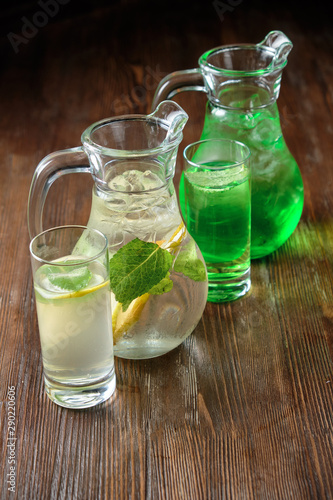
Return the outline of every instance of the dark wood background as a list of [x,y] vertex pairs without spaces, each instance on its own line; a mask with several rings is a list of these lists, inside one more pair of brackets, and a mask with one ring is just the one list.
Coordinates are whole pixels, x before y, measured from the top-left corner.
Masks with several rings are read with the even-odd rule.
[[[1,15],[0,104],[0,277],[1,461],[1,498],[34,499],[333,499],[332,375],[333,323],[333,163],[332,159],[333,37],[328,3],[261,2],[248,0],[202,1],[63,1],[52,0],[59,9],[35,32],[23,28],[28,20],[44,23],[39,2],[31,1],[4,4]],[[29,256],[26,211],[30,182],[37,163],[51,151],[79,145],[81,132],[95,120],[122,113],[148,113],[157,83],[167,72],[196,66],[199,55],[217,45],[242,42],[258,43],[271,29],[282,29],[295,44],[283,76],[279,105],[284,136],[302,171],[305,189],[305,205],[301,221],[291,238],[275,253],[252,264],[252,291],[246,298],[226,305],[207,304],[201,323],[181,347],[158,359],[138,362],[116,360],[117,390],[114,399],[90,411],[69,411],[56,406],[45,396]],[[71,175],[59,180],[51,189],[45,213],[45,228],[60,223],[87,223],[90,206],[92,181],[88,175]],[[199,137],[204,113],[205,95],[186,93],[176,98],[190,116],[181,147]],[[9,457],[9,386],[15,391],[15,493],[8,491]],[[179,181],[182,157],[179,153],[175,183]],[[21,36],[26,35],[14,49],[12,34]]]

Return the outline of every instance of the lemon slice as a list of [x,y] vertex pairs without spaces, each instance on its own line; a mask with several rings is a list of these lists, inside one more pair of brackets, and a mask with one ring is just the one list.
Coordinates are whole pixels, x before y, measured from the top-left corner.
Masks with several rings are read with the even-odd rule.
[[184,238],[186,234],[186,228],[183,221],[181,223],[171,237],[166,244],[162,239],[161,246],[163,248],[169,250],[173,250],[178,247]]
[[74,298],[82,297],[86,295],[96,291],[104,287],[109,285],[108,281],[101,282],[101,276],[93,276],[90,287],[76,291],[70,292],[60,293],[50,292],[46,290],[36,286],[36,290],[39,294],[44,300],[54,300]]
[[55,298],[68,298],[81,297],[88,294],[92,293],[108,285],[109,284],[108,280],[107,282],[100,283],[94,286],[84,289],[75,292],[71,292],[65,295],[62,295]]
[[113,311],[112,317],[113,337],[113,341],[115,345],[123,335],[137,322],[148,299],[151,294],[147,293],[133,300],[126,311],[122,310],[122,303],[117,303]]

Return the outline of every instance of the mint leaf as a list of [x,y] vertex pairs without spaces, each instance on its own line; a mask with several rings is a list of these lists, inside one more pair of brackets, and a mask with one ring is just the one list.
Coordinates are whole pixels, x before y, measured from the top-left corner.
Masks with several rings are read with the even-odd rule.
[[194,240],[191,240],[182,250],[178,255],[174,263],[173,271],[181,273],[195,281],[206,281],[207,279],[206,269],[204,263],[198,258],[195,245]]
[[170,278],[170,273],[168,272],[166,277],[161,280],[158,284],[152,287],[149,291],[150,294],[155,295],[161,295],[161,294],[169,292],[172,288],[173,286],[173,282]]
[[[67,291],[79,291],[87,286],[92,276],[91,272],[87,266],[70,266],[72,265],[61,266],[62,262],[57,262],[56,265],[43,265],[39,272],[43,272],[46,277],[53,286],[62,290]],[[81,261],[77,261],[78,263]]]
[[137,238],[124,245],[110,260],[110,283],[111,289],[115,295],[116,300],[122,304],[123,312],[127,309],[132,300],[148,292],[164,278],[172,264],[173,258],[169,252],[161,248],[155,243],[145,242]]

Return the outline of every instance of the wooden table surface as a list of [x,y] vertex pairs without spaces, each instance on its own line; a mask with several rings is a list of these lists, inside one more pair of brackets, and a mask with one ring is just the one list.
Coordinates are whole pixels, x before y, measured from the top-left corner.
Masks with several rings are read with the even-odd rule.
[[[1,499],[333,499],[332,370],[333,328],[333,131],[332,114],[333,82],[333,32],[329,14],[320,1],[294,8],[287,4],[243,0],[207,1],[88,1],[11,2],[2,12],[1,25],[0,202],[0,273],[1,463]],[[252,289],[246,298],[230,304],[208,304],[196,330],[179,348],[160,358],[143,361],[116,360],[117,390],[111,401],[88,411],[68,411],[50,402],[44,392],[42,364],[30,266],[26,212],[30,182],[37,163],[51,151],[79,145],[82,131],[97,119],[124,113],[148,113],[158,81],[170,71],[194,67],[200,54],[217,45],[242,42],[258,43],[272,28],[284,31],[295,45],[283,74],[279,105],[284,136],[301,169],[305,188],[305,204],[301,221],[291,238],[272,255],[252,263]],[[87,175],[69,175],[57,181],[48,196],[44,227],[65,223],[86,223],[90,209],[92,179]],[[200,136],[206,96],[187,92],[176,98],[190,116],[179,151],[175,184],[179,182],[183,146]]]

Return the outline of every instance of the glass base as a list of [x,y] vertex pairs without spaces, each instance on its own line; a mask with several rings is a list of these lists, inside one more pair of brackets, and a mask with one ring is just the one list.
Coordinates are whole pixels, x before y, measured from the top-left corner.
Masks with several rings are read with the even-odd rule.
[[108,376],[108,377],[94,384],[81,386],[63,384],[50,379],[44,374],[45,387],[48,397],[56,404],[63,407],[73,409],[83,409],[95,406],[102,403],[111,397],[116,388],[116,379],[114,367]]
[[[189,334],[188,334],[178,338],[152,339],[147,338],[147,339],[136,342],[134,336],[130,339],[118,342],[114,349],[114,356],[124,359],[137,360],[150,359],[162,356],[168,353],[179,346]],[[156,331],[156,336],[159,334]]]
[[250,268],[245,273],[240,276],[229,278],[220,279],[221,274],[218,277],[212,273],[208,273],[209,284],[208,285],[208,296],[207,301],[217,303],[233,301],[238,299],[244,296],[251,288]]

